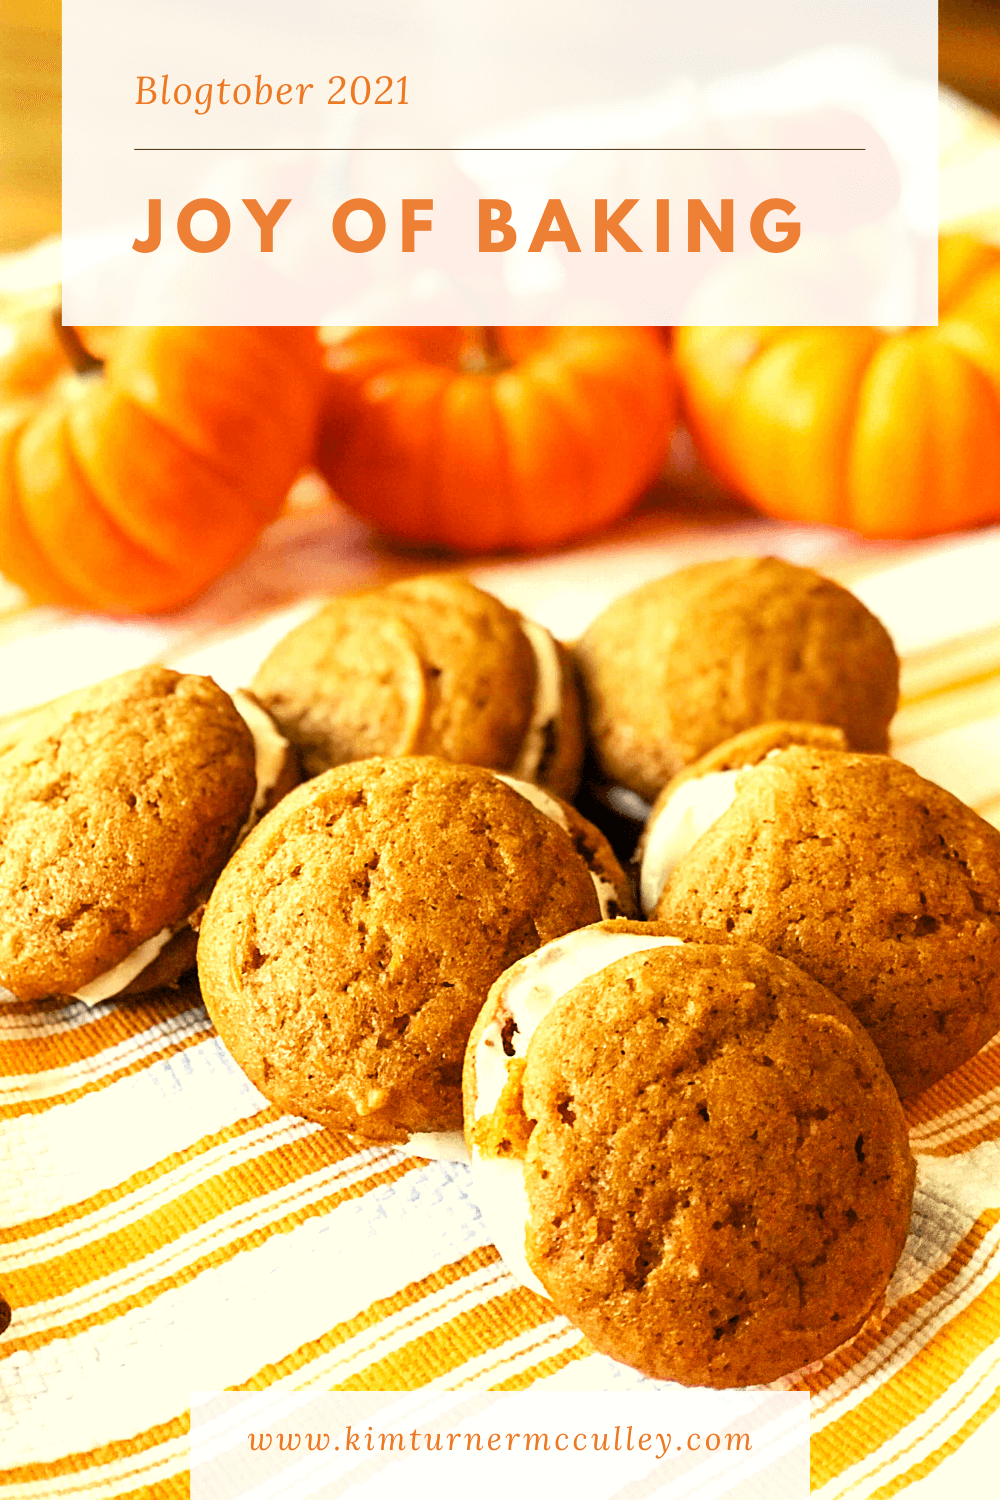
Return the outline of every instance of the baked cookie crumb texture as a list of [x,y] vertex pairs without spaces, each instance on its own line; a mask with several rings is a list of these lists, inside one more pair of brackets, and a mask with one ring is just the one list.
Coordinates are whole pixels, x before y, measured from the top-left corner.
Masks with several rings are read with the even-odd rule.
[[[172,988],[196,965],[197,931],[214,878],[193,895],[193,906],[185,922],[171,934],[150,962],[140,964],[140,951],[124,962],[136,976],[123,983],[123,965],[74,992],[91,1005],[113,996],[130,997],[159,988]],[[230,851],[235,850],[262,815],[301,781],[297,754],[288,741],[279,734],[273,720],[248,692],[236,689],[231,696],[232,703],[250,731],[254,742],[255,789],[254,798]]]
[[542,1019],[529,1047],[521,1084],[524,1117],[532,1123],[523,1161],[530,1216],[526,1234],[527,1258],[555,1303],[600,1350],[656,1378],[723,1387],[769,1382],[829,1353],[856,1332],[879,1306],[903,1246],[910,1218],[914,1171],[900,1104],[870,1041],[837,1000],[790,965],[756,948],[686,945],[638,953],[577,986]]
[[0,982],[24,1000],[71,993],[117,965],[143,943],[185,922],[199,893],[217,876],[247,815],[255,790],[253,739],[228,696],[209,679],[153,667],[131,672],[69,695],[17,720],[0,739]]
[[846,739],[839,727],[779,721],[749,728],[711,750],[667,782],[652,807],[632,859],[640,864],[641,905],[647,914],[654,911],[668,879],[676,865],[734,800],[739,774],[793,744],[818,749],[846,750]]
[[468,1033],[495,977],[526,952],[600,915],[595,881],[566,831],[490,772],[425,756],[346,764],[298,788],[259,824],[225,870],[207,906],[199,940],[198,965],[205,1001],[226,1046],[262,1092],[282,1108],[372,1140],[405,1141],[411,1133],[461,1128],[461,1065]]
[[500,781],[515,790],[548,818],[556,823],[570,838],[576,851],[591,873],[603,918],[633,917],[638,914],[633,884],[617,858],[608,840],[600,829],[583,816],[576,807],[544,788],[495,772]]
[[889,724],[898,701],[898,661],[889,636],[878,620],[846,589],[813,571],[773,558],[743,557],[695,565],[653,582],[614,602],[586,631],[576,648],[594,752],[606,777],[651,801],[670,778],[717,744],[754,725],[781,719],[839,725],[854,750],[886,751]]
[[432,754],[456,762],[497,768],[546,786],[569,798],[576,792],[583,752],[582,714],[572,658],[547,632],[458,575],[435,575],[398,582],[372,592],[336,598],[276,645],[254,677],[253,690],[300,752],[308,775],[363,757]]
[[913,1095],[968,1060],[1000,1027],[1000,833],[955,797],[890,757],[791,748],[742,774],[734,801],[677,866],[656,908],[656,916],[688,936],[704,932],[757,942],[791,960],[841,997],[872,1036],[902,1097]]

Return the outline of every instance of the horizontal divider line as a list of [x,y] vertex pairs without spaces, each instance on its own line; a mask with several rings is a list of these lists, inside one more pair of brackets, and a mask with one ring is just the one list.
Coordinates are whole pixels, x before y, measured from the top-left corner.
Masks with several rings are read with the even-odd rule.
[[410,146],[379,147],[365,146],[312,147],[298,146],[268,147],[257,146],[231,147],[189,147],[147,146],[131,148],[136,152],[169,151],[200,152],[207,151],[282,151],[337,152],[341,151],[388,152],[402,151],[413,152],[446,152],[457,151],[480,152],[556,152],[560,151],[589,152],[623,151],[662,152],[741,152],[760,151],[783,152],[866,152],[866,147],[829,147],[723,146],[719,147],[643,146],[596,146],[494,147],[460,146],[438,147]]

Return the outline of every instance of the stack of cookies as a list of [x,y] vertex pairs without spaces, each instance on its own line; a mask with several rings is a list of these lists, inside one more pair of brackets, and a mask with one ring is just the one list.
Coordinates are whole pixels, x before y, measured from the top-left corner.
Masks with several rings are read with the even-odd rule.
[[[1000,834],[959,801],[886,754],[898,693],[898,661],[885,629],[850,593],[812,571],[772,559],[742,558],[685,569],[615,602],[572,650],[462,578],[437,575],[337,599],[275,646],[244,695],[158,668],[128,674],[20,718],[0,737],[0,981],[23,999],[62,993],[94,1003],[176,982],[195,956],[204,1000],[226,1047],[272,1103],[355,1138],[470,1159],[477,1198],[509,1267],[582,1329],[596,1347],[654,1377],[722,1387],[772,1381],[826,1356],[878,1314],[908,1230],[915,1171],[900,1102],[964,1062],[1000,1027]],[[574,806],[575,798],[618,840],[628,811],[637,830],[637,893],[604,832]]]

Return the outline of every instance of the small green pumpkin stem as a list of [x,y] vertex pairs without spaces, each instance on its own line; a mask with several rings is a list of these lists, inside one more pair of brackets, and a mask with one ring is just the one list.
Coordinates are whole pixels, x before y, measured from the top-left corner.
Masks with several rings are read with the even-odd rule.
[[53,308],[51,316],[54,330],[60,345],[73,371],[78,374],[83,374],[103,368],[104,361],[94,356],[87,350],[75,328],[62,322],[62,307]]

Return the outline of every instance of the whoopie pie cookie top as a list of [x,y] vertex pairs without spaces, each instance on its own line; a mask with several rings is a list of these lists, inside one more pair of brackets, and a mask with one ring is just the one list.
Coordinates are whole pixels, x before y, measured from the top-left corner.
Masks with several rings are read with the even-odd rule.
[[231,700],[211,679],[149,666],[64,696],[0,728],[0,982],[23,1000],[72,993],[120,963],[144,943],[184,923],[223,866],[255,797],[255,741]]
[[571,657],[541,626],[527,620],[459,575],[430,575],[331,600],[318,614],[295,629],[274,647],[253,679],[254,691],[301,753],[307,773],[314,775],[341,763],[371,756],[433,754],[452,761],[497,768],[571,798],[578,784],[583,754],[582,716]]
[[654,912],[682,935],[709,931],[759,943],[791,960],[838,995],[870,1033],[902,1098],[917,1093],[970,1058],[1000,1027],[1000,833],[960,800],[890,757],[792,747],[737,775],[731,803],[674,868]]
[[629,909],[628,883],[601,835],[534,786],[519,790],[489,771],[428,757],[372,758],[333,769],[291,792],[250,834],[215,887],[200,928],[198,964],[205,1001],[226,1046],[264,1095],[280,1107],[368,1139],[404,1142],[413,1134],[461,1129],[461,1066],[468,1033],[494,979],[517,958],[563,932],[598,919],[602,910]]
[[733,800],[738,774],[783,749],[796,745],[819,749],[846,750],[846,740],[842,730],[834,726],[778,721],[753,727],[721,743],[673,777],[661,791],[651,809],[634,857],[641,864],[640,891],[642,909],[648,914],[652,913],[675,865]]
[[884,752],[898,697],[898,660],[883,625],[847,590],[812,570],[772,558],[741,557],[686,567],[618,599],[589,627],[575,648],[594,752],[605,776],[651,801],[670,778],[714,746],[751,726],[777,719],[839,725],[853,749]]
[[527,956],[497,981],[470,1039],[466,1064],[466,1119],[479,1204],[514,1270],[532,1280],[598,1349],[654,1378],[721,1387],[770,1382],[824,1356],[855,1334],[880,1304],[909,1230],[914,1172],[901,1105],[870,1038],[836,997],[787,962],[752,944],[679,944],[663,925],[614,922],[575,932]]

